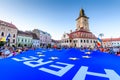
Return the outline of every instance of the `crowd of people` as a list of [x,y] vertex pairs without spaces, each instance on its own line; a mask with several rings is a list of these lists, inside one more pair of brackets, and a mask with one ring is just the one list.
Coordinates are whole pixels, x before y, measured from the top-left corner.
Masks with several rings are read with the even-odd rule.
[[13,56],[20,54],[23,52],[28,50],[29,49],[31,48],[25,47],[17,47],[19,48],[13,47],[3,46],[1,47],[0,48],[0,59],[1,59]]
[[110,54],[114,54],[118,56],[120,56],[120,47],[108,47],[104,48],[100,48],[98,49],[102,52],[105,52]]
[[[33,48],[27,47],[17,47],[19,48],[13,47],[4,46],[0,47],[0,59],[1,59],[13,56],[20,54],[25,51],[29,50],[30,49],[34,49],[32,50],[36,49],[32,47]],[[120,47],[115,47],[101,48],[96,48],[98,47],[94,48],[86,47],[82,47],[78,49],[83,50],[93,51],[98,50],[102,52],[105,52],[110,54],[114,54],[118,56],[120,56]],[[57,47],[53,47],[51,48],[58,49],[62,49],[63,48],[67,49],[70,47],[59,47],[55,46]]]

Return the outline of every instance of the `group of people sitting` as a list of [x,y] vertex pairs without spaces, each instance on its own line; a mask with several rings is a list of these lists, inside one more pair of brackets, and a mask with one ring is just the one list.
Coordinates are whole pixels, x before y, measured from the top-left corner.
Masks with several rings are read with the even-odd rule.
[[24,51],[28,50],[28,48],[26,47],[21,47],[17,48],[13,47],[3,46],[4,47],[0,47],[0,59],[6,58],[9,57],[14,56],[23,52]]
[[102,52],[106,52],[112,54],[116,54],[114,55],[120,56],[120,47],[109,47],[111,48],[107,47],[109,48],[102,48],[101,50]]

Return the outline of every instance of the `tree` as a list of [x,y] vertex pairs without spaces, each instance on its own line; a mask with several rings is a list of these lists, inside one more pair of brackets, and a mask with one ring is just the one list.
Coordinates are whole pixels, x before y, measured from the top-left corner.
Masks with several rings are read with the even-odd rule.
[[102,38],[104,35],[105,34],[101,33],[99,35],[101,38],[102,40]]

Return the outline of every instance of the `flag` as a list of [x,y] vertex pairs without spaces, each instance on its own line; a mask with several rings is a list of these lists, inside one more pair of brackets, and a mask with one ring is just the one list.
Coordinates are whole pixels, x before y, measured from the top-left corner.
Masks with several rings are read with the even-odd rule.
[[6,41],[8,41],[9,36],[10,38],[10,32],[6,38]]
[[99,48],[102,44],[102,40],[99,38],[97,38],[97,45]]

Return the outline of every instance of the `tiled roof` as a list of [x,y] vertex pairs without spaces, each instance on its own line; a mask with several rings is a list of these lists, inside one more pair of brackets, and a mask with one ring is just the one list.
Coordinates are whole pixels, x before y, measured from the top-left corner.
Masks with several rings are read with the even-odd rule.
[[104,42],[115,41],[120,41],[120,38],[105,38],[101,40]]
[[18,35],[21,36],[27,36],[32,37],[32,33],[31,35],[30,33],[18,30]]
[[97,39],[95,35],[91,32],[86,31],[82,29],[78,31],[75,31],[69,34],[69,36],[71,39],[76,38],[86,38],[93,39]]
[[31,33],[33,37],[33,39],[35,39],[39,40],[39,39],[35,33]]
[[32,35],[33,39],[35,39],[39,40],[39,39],[36,34],[30,31],[25,31],[26,33]]
[[0,20],[0,25],[5,25],[11,28],[17,29],[17,27],[11,23],[10,23]]

